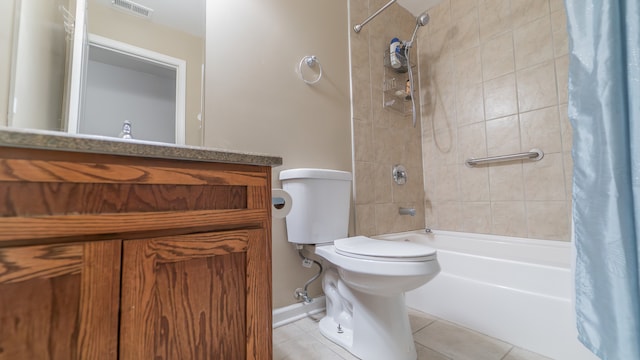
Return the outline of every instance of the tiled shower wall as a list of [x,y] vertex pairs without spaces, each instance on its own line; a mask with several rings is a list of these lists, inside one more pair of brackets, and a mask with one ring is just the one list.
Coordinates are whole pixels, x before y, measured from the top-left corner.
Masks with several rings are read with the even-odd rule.
[[[422,147],[424,163],[426,226],[438,229],[546,239],[570,240],[571,182],[571,132],[567,114],[568,40],[563,0],[446,0],[429,11],[432,20],[419,34],[419,62],[422,109]],[[522,152],[534,148],[542,149],[546,156],[540,161],[518,161],[471,168],[464,165],[465,159]]]
[[[399,6],[393,5],[365,26],[359,34],[350,30],[353,98],[354,157],[356,233],[360,235],[373,235],[424,228],[424,196],[422,162],[420,120],[414,129],[411,117],[382,108],[383,56],[393,36],[407,41],[414,29],[415,19],[410,13]],[[351,25],[359,23],[385,4],[389,0],[350,0]],[[392,177],[392,169],[395,164],[402,164],[407,168],[408,182],[404,185],[394,184]],[[416,216],[398,215],[399,207],[415,208]]]

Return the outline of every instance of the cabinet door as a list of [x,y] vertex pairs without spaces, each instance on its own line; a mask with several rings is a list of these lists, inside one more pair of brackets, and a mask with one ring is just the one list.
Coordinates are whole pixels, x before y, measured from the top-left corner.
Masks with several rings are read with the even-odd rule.
[[87,243],[46,245],[0,248],[0,359],[24,360],[45,359],[117,359],[118,311],[120,279],[120,262],[121,240]]
[[[120,359],[245,359],[252,349],[248,342],[252,315],[256,304],[246,302],[253,291],[248,288],[254,285],[255,272],[259,270],[248,257],[253,243],[266,240],[263,229],[218,232],[165,237],[142,240],[125,241],[123,248],[122,307],[120,342]],[[265,286],[271,286],[268,280]]]

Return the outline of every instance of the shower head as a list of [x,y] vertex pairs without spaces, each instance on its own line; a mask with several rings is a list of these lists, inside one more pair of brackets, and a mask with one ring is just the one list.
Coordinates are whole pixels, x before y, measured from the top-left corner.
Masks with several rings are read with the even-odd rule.
[[418,26],[425,26],[429,22],[430,18],[427,12],[424,12],[418,16],[416,21]]
[[416,36],[418,28],[422,26],[424,26],[429,22],[430,18],[427,12],[422,12],[416,19],[416,25],[413,32],[411,39],[406,43],[406,47],[410,48],[412,46]]

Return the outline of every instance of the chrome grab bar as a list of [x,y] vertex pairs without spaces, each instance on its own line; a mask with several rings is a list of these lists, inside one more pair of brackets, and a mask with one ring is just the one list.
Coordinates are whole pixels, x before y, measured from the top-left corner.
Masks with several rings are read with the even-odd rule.
[[466,160],[465,163],[468,167],[473,167],[479,165],[496,162],[510,161],[514,160],[529,159],[535,161],[541,160],[544,156],[543,150],[538,149],[532,149],[528,152],[495,156],[483,158],[471,158]]

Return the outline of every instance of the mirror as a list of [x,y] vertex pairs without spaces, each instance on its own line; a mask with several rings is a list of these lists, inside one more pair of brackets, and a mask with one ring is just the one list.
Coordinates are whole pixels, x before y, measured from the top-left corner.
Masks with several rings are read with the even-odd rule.
[[0,125],[22,128],[64,131],[74,133],[113,136],[120,136],[124,121],[129,121],[134,139],[201,145],[202,91],[203,87],[205,31],[205,0],[24,0],[1,0],[0,6]]

